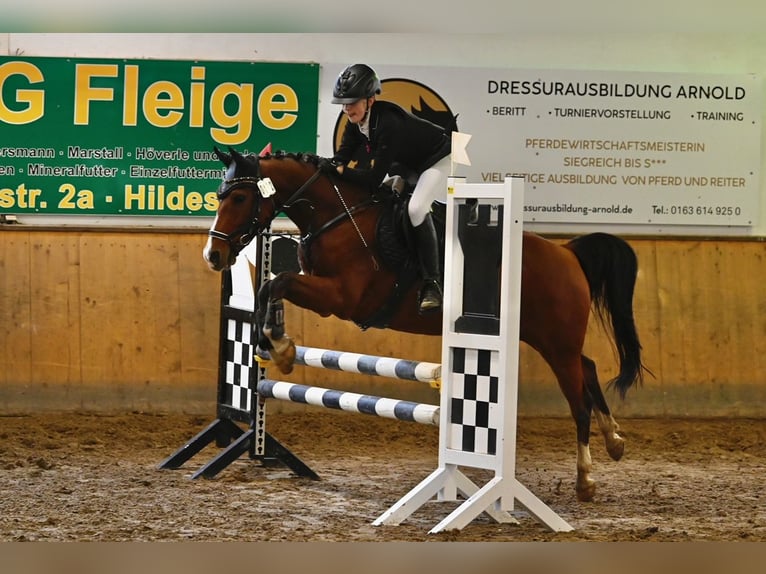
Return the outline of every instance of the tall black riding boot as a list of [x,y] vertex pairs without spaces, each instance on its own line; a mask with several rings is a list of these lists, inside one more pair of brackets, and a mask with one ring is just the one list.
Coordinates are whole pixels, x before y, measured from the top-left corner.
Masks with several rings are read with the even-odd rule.
[[437,235],[430,212],[421,224],[414,228],[419,261],[423,284],[419,294],[419,313],[431,311],[440,309],[442,304],[442,291],[440,283],[440,260]]

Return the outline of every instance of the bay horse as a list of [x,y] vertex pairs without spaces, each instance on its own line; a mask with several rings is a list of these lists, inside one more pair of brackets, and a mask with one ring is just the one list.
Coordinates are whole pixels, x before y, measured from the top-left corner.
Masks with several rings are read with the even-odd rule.
[[[233,265],[240,250],[259,234],[268,233],[277,214],[284,214],[298,227],[301,237],[298,256],[302,274],[284,271],[262,284],[257,294],[256,321],[262,333],[257,345],[269,351],[273,362],[284,373],[291,372],[296,347],[284,329],[283,299],[324,316],[334,315],[365,328],[371,326],[424,335],[441,335],[442,313],[417,314],[417,280],[404,289],[398,263],[387,263],[390,237],[379,238],[385,202],[376,201],[369,191],[322,171],[320,158],[313,154],[282,153],[244,156],[230,147],[228,154],[215,148],[215,153],[227,168],[217,194],[219,205],[202,255],[212,270],[222,271]],[[629,388],[643,379],[642,349],[635,325],[632,307],[638,260],[632,248],[622,239],[606,233],[591,233],[560,244],[530,232],[523,233],[520,339],[539,352],[555,374],[576,425],[577,449],[576,495],[580,501],[590,501],[595,495],[589,439],[592,412],[604,437],[607,453],[616,461],[624,454],[624,441],[601,390],[594,361],[582,354],[591,308],[614,343],[619,358],[619,374],[609,382],[624,397]]]

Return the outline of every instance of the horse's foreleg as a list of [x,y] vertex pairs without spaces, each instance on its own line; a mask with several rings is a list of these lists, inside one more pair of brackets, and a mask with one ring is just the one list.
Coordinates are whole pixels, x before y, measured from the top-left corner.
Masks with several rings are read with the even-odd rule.
[[598,380],[595,363],[589,358],[583,355],[581,359],[584,375],[586,388],[590,395],[593,401],[595,415],[600,431],[604,437],[606,450],[612,459],[617,461],[623,456],[625,445],[624,439],[618,434],[619,426],[611,415],[610,410],[607,404]]
[[335,280],[287,272],[283,272],[261,286],[258,296],[258,321],[272,360],[284,375],[292,371],[296,351],[294,341],[286,334],[283,298],[298,306],[315,312],[323,316],[338,314],[344,298]]
[[266,309],[262,331],[271,344],[270,353],[271,358],[281,373],[286,374],[292,373],[296,352],[295,344],[292,339],[285,333],[284,320],[284,305],[282,299],[269,299]]
[[284,306],[281,298],[272,298],[271,279],[262,284],[257,295],[257,300],[255,317],[257,326],[260,330],[260,335],[256,345],[262,351],[268,351],[272,360],[282,374],[289,374],[292,370],[296,351],[294,343],[290,337],[285,333],[284,318]]

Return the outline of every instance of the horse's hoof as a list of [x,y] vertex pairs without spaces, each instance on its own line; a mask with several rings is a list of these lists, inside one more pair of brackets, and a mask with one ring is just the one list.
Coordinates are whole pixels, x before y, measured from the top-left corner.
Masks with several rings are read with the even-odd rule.
[[293,370],[293,364],[289,362],[285,361],[275,361],[276,366],[281,373],[285,375],[290,374]]
[[578,501],[583,502],[588,502],[592,501],[595,495],[596,489],[596,484],[593,479],[587,478],[585,484],[577,484],[576,488],[576,492]]
[[625,447],[625,440],[621,437],[616,437],[610,441],[606,444],[607,451],[611,458],[615,461],[619,461],[622,457],[624,453]]
[[293,371],[294,365],[294,352],[292,358],[292,359],[283,355],[279,355],[278,358],[274,356],[276,354],[272,353],[272,358],[275,364],[280,372],[285,375],[289,374]]
[[281,373],[286,375],[291,373],[293,371],[296,354],[296,349],[295,345],[291,339],[284,337],[288,340],[282,345],[282,349],[277,352],[276,345],[271,353],[272,359]]

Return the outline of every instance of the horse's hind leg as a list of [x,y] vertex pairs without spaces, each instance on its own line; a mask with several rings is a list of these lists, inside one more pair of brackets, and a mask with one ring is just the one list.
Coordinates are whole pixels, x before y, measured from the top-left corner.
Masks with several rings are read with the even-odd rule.
[[560,387],[568,402],[572,416],[576,424],[577,438],[577,468],[576,491],[578,500],[586,502],[593,499],[596,489],[596,482],[591,478],[592,462],[589,445],[591,414],[591,398],[584,388],[584,376],[581,363],[578,357],[574,355],[567,361],[549,361],[557,378]]
[[624,453],[625,443],[624,439],[618,434],[619,426],[613,417],[607,404],[598,380],[597,372],[595,362],[582,354],[581,359],[586,389],[592,399],[594,408],[594,413],[600,430],[604,437],[606,449],[611,458],[616,461],[620,460]]

